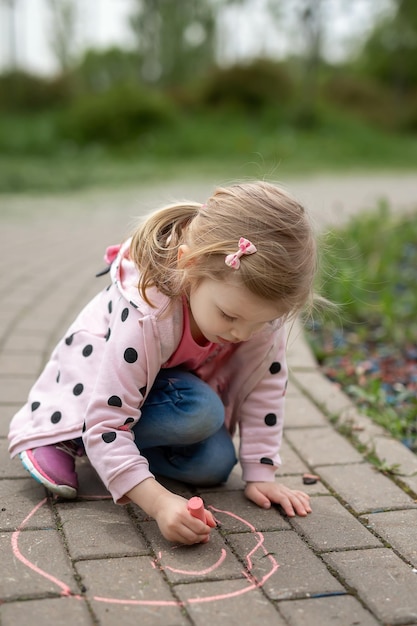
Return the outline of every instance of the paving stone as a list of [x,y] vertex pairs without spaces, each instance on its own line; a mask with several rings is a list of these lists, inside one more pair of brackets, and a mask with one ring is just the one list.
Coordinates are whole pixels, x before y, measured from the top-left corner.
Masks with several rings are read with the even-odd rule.
[[283,529],[290,529],[289,524],[276,508],[272,507],[268,510],[264,510],[246,498],[242,492],[236,492],[231,499],[230,494],[224,493],[211,493],[204,498],[206,507],[211,510],[219,523],[219,527],[222,532],[250,532],[255,529],[261,531]]
[[38,353],[9,352],[3,351],[0,355],[0,375],[14,375],[18,376],[23,375],[32,377],[33,379],[40,374],[42,366],[42,356]]
[[311,496],[318,495],[328,495],[329,491],[325,485],[319,480],[314,484],[303,484],[303,475],[291,476],[280,476],[278,473],[276,478],[277,482],[284,485],[289,488],[295,490],[300,490],[306,493]]
[[241,581],[227,581],[227,585],[222,581],[216,582],[210,581],[193,584],[175,586],[175,592],[185,604],[185,608],[195,626],[206,626],[211,623],[216,624],[221,624],[227,620],[227,626],[242,626],[242,624],[272,624],[276,626],[283,626],[287,623],[281,618],[273,604],[257,589],[245,579]]
[[375,452],[376,456],[388,466],[394,466],[399,478],[417,497],[417,455],[401,443],[385,435],[385,436],[374,437],[372,441],[372,445]]
[[312,401],[300,393],[286,398],[285,407],[285,429],[292,428],[320,426],[328,426],[328,420]]
[[327,414],[331,416],[348,416],[354,407],[349,398],[343,393],[338,385],[322,375],[320,371],[318,369],[307,371],[293,371],[291,377],[295,380],[295,384],[306,392],[306,394],[316,402],[318,406],[322,406]]
[[180,603],[171,592],[160,571],[152,566],[152,560],[148,557],[126,557],[112,559],[85,561],[81,561],[76,564],[76,568],[82,578],[82,583],[86,589],[86,594],[98,619],[101,626],[113,626],[118,623],[127,626],[164,626],[168,624],[174,626],[189,626],[189,622],[182,614]]
[[343,436],[339,434],[330,426],[325,427],[290,429],[286,431],[286,438],[309,465],[313,467],[320,465],[361,462],[362,457],[348,441]]
[[[78,593],[79,589],[73,577],[73,572],[58,531],[52,529],[46,530],[24,530],[17,536],[12,533],[0,533],[0,552],[2,556],[2,575],[0,579],[0,600],[5,600],[34,597],[47,594],[59,594],[66,592]],[[14,549],[11,543],[14,537],[17,545]],[[17,550],[22,556],[24,563],[17,556]]]
[[27,332],[18,332],[13,330],[6,338],[3,348],[4,351],[8,352],[8,351],[29,353],[42,354],[45,347],[47,336],[45,333],[40,333],[35,331]]
[[0,438],[7,439],[9,431],[10,425],[11,420],[13,416],[21,407],[21,403],[13,403],[1,404],[0,402]]
[[[365,518],[370,528],[374,530],[389,544],[417,569],[417,514],[417,510],[413,509],[411,510],[395,511],[383,512],[370,515]],[[416,532],[410,532],[410,529],[415,529]]]
[[291,525],[306,538],[311,546],[320,551],[329,551],[339,549],[382,546],[381,542],[363,525],[333,497],[315,497],[312,503],[313,513],[304,518],[296,517],[291,520]]
[[279,610],[285,619],[285,623],[289,626],[378,626],[379,622],[354,597],[347,595],[342,595],[338,596],[334,596],[291,601],[292,602],[283,601],[278,604]]
[[23,376],[17,377],[8,375],[0,377],[0,397],[7,398],[9,403],[25,404],[29,392],[33,384],[33,377],[29,376]]
[[392,482],[388,477],[377,471],[374,467],[366,463],[326,467],[315,467],[325,481],[337,493],[358,513],[391,508],[416,508],[417,504],[403,491]]
[[392,625],[417,623],[417,574],[396,555],[391,550],[384,549],[360,550],[327,554],[323,557],[339,574],[353,590],[357,592],[360,598],[383,623]]
[[0,513],[0,530],[14,530],[20,527],[23,523],[26,529],[35,529],[50,528],[54,526],[54,520],[49,506],[46,502],[46,493],[44,488],[31,478],[21,478],[23,479],[10,480],[6,479],[0,480],[0,498],[1,502]]
[[73,559],[86,559],[94,557],[109,557],[130,555],[149,554],[149,549],[124,508],[113,503],[113,501],[106,500],[104,501],[81,501],[58,504],[57,507],[70,554]]
[[142,529],[150,543],[157,559],[155,566],[163,570],[167,578],[174,583],[196,581],[203,579],[208,576],[214,580],[230,578],[242,578],[242,566],[216,529],[211,532],[210,541],[206,544],[199,544],[188,546],[174,544],[165,540],[162,536],[155,522],[150,522],[143,525]]
[[68,626],[68,624],[78,624],[81,626],[95,626],[95,622],[90,614],[85,601],[75,598],[66,598],[44,598],[41,600],[35,600],[6,603],[0,606],[0,619],[2,626],[25,626],[29,624],[38,625]]
[[[290,599],[310,595],[334,593],[344,591],[342,585],[332,576],[323,563],[293,531],[281,531],[265,533],[260,537],[253,534],[246,533],[227,536],[228,540],[232,545],[235,551],[246,564],[251,574],[260,582],[264,581],[263,588],[267,595],[274,600]],[[279,568],[275,571],[272,560],[278,563]]]
[[8,451],[8,440],[4,438],[0,438],[0,478],[27,478],[28,474],[21,463],[19,458],[15,457],[16,458],[11,459]]
[[284,435],[281,448],[280,453],[282,464],[276,475],[279,476],[287,474],[302,474],[308,472],[309,468],[299,455],[295,452],[286,439],[286,431],[284,431]]

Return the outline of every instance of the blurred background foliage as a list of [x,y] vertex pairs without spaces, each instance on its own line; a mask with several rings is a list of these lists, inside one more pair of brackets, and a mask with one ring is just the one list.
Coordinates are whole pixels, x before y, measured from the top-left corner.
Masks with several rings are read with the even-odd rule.
[[[284,11],[291,7],[296,31],[303,42],[302,49],[278,59],[262,55],[232,64],[219,63],[217,49],[220,9],[232,4],[243,12],[251,0],[137,0],[129,21],[135,45],[128,48],[90,49],[78,54],[75,44],[76,5],[72,0],[48,0],[53,17],[51,45],[61,70],[51,77],[31,74],[13,63],[0,76],[0,192],[73,187],[103,182],[124,183],[169,173],[174,163],[179,167],[223,170],[227,165],[247,168],[239,174],[268,175],[277,168],[295,172],[321,168],[384,167],[414,167],[417,160],[417,3],[413,0],[392,0],[390,11],[382,13],[365,39],[352,44],[350,54],[341,62],[331,62],[322,55],[324,33],[333,26],[326,21],[326,5],[333,0],[270,0],[266,5],[278,31],[285,28]],[[16,0],[3,0],[12,12]]]

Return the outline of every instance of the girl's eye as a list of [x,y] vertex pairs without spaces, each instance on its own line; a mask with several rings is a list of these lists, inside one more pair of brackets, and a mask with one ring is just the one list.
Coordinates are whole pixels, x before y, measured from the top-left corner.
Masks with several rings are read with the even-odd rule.
[[236,318],[228,315],[222,311],[220,311],[223,318],[231,322],[235,321]]

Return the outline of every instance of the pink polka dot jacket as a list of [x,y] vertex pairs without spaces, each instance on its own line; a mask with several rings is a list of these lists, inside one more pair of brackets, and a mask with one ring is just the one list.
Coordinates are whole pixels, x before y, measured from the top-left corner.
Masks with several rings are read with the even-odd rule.
[[[140,418],[142,405],[159,371],[175,352],[181,340],[183,329],[183,302],[172,301],[155,289],[148,294],[155,307],[149,306],[138,294],[138,273],[128,254],[130,241],[126,241],[121,247],[112,247],[107,258],[111,262],[111,285],[101,292],[83,309],[54,350],[42,373],[31,389],[27,402],[12,419],[9,435],[9,450],[12,457],[24,450],[82,436],[88,457],[115,501],[122,504],[127,501],[125,493],[151,475],[147,461],[140,453],[134,442],[132,428]],[[225,407],[225,422],[232,435],[238,428],[240,437],[239,457],[244,481],[272,481],[280,462],[279,452],[282,435],[284,400],[287,378],[285,355],[285,330],[279,320],[265,328],[248,341],[236,345],[225,354],[213,355],[199,368],[198,375],[218,393]]]

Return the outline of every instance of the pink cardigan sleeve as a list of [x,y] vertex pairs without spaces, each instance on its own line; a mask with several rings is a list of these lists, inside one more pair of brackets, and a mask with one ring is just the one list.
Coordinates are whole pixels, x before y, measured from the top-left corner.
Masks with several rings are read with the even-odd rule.
[[283,328],[278,333],[278,340],[274,350],[264,365],[265,373],[247,397],[241,407],[239,423],[240,435],[240,451],[239,455],[242,468],[242,476],[244,481],[273,481],[277,469],[281,463],[279,452],[281,444],[284,419],[284,407],[288,373],[286,361],[286,336]]
[[149,372],[143,321],[134,306],[120,297],[113,305],[107,339],[98,371],[94,372],[95,384],[86,413],[85,423],[83,429],[83,439],[87,454],[106,487],[110,492],[115,502],[122,503],[127,501],[124,497],[125,493],[145,479],[152,476],[146,459],[140,455],[131,430],[140,417],[140,409],[148,386],[152,385],[154,374]]

